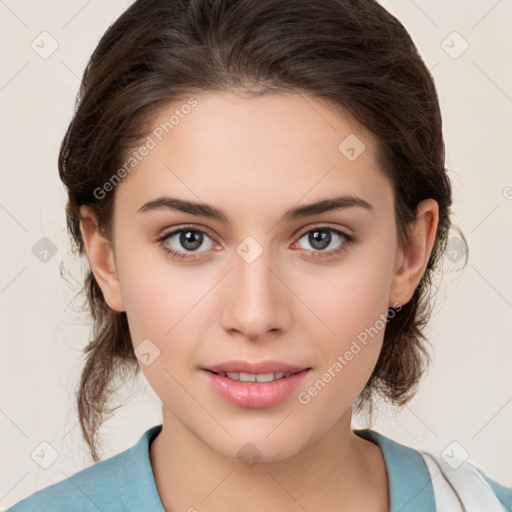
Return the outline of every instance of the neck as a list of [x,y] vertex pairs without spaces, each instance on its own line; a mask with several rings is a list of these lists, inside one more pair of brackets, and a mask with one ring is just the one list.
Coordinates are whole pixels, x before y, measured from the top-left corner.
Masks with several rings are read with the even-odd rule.
[[347,411],[333,427],[321,437],[290,457],[269,462],[262,460],[253,463],[225,456],[209,446],[187,429],[184,424],[164,408],[162,430],[150,446],[150,457],[157,488],[164,508],[169,512],[177,510],[205,510],[209,512],[225,511],[227,502],[232,510],[244,511],[265,510],[295,511],[300,509],[350,511],[363,509],[369,512],[389,512],[389,502],[387,474],[382,452],[378,446],[355,435],[351,428],[351,408]]

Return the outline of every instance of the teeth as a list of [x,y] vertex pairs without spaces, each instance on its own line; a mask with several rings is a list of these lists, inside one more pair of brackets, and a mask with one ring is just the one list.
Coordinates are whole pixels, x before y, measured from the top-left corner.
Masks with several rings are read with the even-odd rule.
[[281,372],[276,372],[264,374],[255,374],[240,372],[218,372],[218,374],[228,378],[234,380],[245,382],[269,382],[283,378],[291,375],[291,373]]

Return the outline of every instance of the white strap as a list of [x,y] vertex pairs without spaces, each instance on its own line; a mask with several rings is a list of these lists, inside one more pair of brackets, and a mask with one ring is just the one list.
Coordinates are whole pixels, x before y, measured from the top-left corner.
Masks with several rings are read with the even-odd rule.
[[490,486],[479,471],[467,461],[455,469],[448,464],[443,458],[434,453],[419,450],[428,469],[432,483],[437,511],[444,512],[507,512]]

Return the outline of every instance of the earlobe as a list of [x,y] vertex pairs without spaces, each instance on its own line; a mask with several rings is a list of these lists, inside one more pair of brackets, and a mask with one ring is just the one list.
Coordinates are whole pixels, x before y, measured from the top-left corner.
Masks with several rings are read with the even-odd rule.
[[397,255],[395,261],[395,270],[391,286],[389,301],[390,306],[394,303],[405,305],[412,297],[425,271],[434,244],[439,218],[438,203],[432,199],[425,199],[418,204],[416,220],[409,226],[407,247],[403,251],[397,248]]
[[102,291],[105,300],[110,308],[116,311],[121,312],[125,311],[124,301],[123,300],[115,262],[113,249],[111,244],[101,233],[98,227],[95,215],[87,206],[80,207],[80,230],[83,238],[89,264],[96,280]]

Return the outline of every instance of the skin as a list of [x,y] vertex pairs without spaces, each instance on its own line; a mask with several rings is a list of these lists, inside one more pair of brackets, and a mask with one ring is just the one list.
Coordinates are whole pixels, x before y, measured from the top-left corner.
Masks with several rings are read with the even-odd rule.
[[[371,134],[339,108],[300,94],[275,94],[252,98],[233,92],[210,92],[195,96],[199,103],[137,166],[116,188],[113,242],[101,237],[91,210],[83,206],[81,227],[89,262],[109,306],[116,311],[126,311],[134,347],[149,338],[161,353],[149,366],[140,364],[146,379],[162,401],[163,429],[149,449],[159,495],[166,510],[222,511],[229,502],[231,510],[319,511],[324,510],[384,512],[389,511],[388,480],[383,456],[378,446],[355,435],[351,428],[352,403],[367,382],[380,354],[384,328],[307,404],[298,403],[297,392],[307,390],[348,349],[361,331],[375,324],[391,305],[408,303],[424,272],[433,246],[438,219],[438,204],[430,198],[420,203],[416,222],[411,225],[408,246],[402,252],[397,245],[392,188],[378,167],[375,142]],[[244,408],[227,402],[212,389],[200,368],[237,358],[255,361],[274,359],[313,368],[299,390],[277,405],[262,409]],[[136,212],[146,202],[165,194],[213,205],[227,213],[229,223],[171,210]],[[348,193],[362,198],[373,206],[374,212],[356,206],[284,222],[279,221],[286,209]],[[186,254],[178,235],[158,244],[155,237],[187,223],[208,232],[190,261],[173,259],[161,249],[164,244]],[[328,250],[346,245],[342,254],[315,259],[321,251],[306,236],[317,224],[341,230],[357,238],[351,245],[332,232]],[[339,143],[354,133],[367,147],[353,162],[338,150]],[[264,251],[250,265],[235,250],[247,236],[253,237]],[[259,462],[250,468],[237,458],[237,452],[249,441],[262,453]],[[185,102],[174,102],[160,112],[154,124],[164,121]]]

